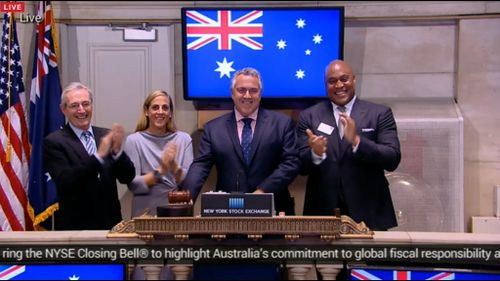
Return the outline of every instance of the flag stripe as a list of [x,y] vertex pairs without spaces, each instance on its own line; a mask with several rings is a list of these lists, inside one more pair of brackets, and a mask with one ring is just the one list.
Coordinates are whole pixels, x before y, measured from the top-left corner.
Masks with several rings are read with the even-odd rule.
[[263,47],[263,45],[254,40],[251,39],[247,37],[241,37],[237,38],[232,38],[235,40],[255,50],[261,50]]
[[0,202],[1,206],[0,221],[2,231],[12,230],[17,231],[32,229],[32,224],[27,211],[27,187],[29,175],[29,168],[30,148],[28,140],[27,126],[23,108],[24,88],[20,50],[17,38],[16,24],[11,12],[4,14],[1,56],[1,64],[0,72],[1,76],[0,85],[1,92],[0,99],[0,134],[1,138],[0,145]]
[[[2,210],[5,215],[5,220],[2,221],[3,227],[1,227],[5,230],[13,230],[17,231],[24,230],[23,225],[22,227],[22,222],[19,221],[14,210],[13,210],[12,206],[14,202],[11,202],[4,191],[6,186],[2,182],[0,185],[1,190],[0,191],[0,202]],[[1,175],[5,174],[1,171],[0,172],[0,176]]]
[[[1,118],[2,125],[4,129],[3,128],[3,132],[6,134],[3,136],[8,136],[9,128],[10,125],[10,138],[12,150],[18,157],[22,154],[21,149],[20,140],[18,136],[19,122],[17,114],[17,112],[13,110],[11,112],[11,117],[10,115],[11,120],[9,120],[7,114],[2,115]],[[4,148],[6,148],[6,144],[4,142]],[[4,139],[2,139],[3,143]]]
[[354,269],[352,270],[351,271],[351,276],[352,276],[359,279],[360,280],[382,280],[376,276],[365,270],[359,269]]
[[206,39],[205,39],[206,37],[201,37],[200,39],[196,40],[190,44],[188,46],[189,49],[197,50],[199,48],[215,40],[217,40],[217,37],[209,37]]
[[[23,169],[27,169],[27,167],[23,167],[21,166],[17,157],[12,157],[10,163],[6,163],[5,159],[6,155],[2,145],[0,148],[0,156],[2,163],[2,169],[0,169],[0,174],[2,178],[1,182],[4,187],[2,190],[5,194],[11,204],[10,207],[14,209],[18,215],[22,214],[24,213],[23,206],[26,206],[27,200],[24,188],[20,180],[17,176],[15,172]],[[20,220],[22,218],[17,218]]]
[[0,172],[2,176],[2,183],[6,179],[10,180],[4,183],[4,187],[1,191],[7,190],[6,198],[7,196],[11,204],[17,203],[14,208],[18,214],[24,213],[23,206],[26,206],[27,202],[26,192],[23,187],[23,185],[16,173],[18,171],[26,169],[25,165],[21,165],[19,158],[14,154],[11,155],[11,162],[6,162],[6,158],[5,147],[3,143],[0,147],[0,157],[2,164],[2,168]]
[[246,15],[241,17],[233,22],[235,24],[242,24],[253,20],[256,18],[261,16],[262,15],[262,11],[254,11]]
[[[14,106],[20,119],[21,137],[21,144],[23,147],[23,160],[27,160],[25,161],[27,165],[28,166],[29,166],[30,154],[30,150],[28,129],[23,107],[21,103],[19,103]],[[27,176],[29,174],[28,169],[26,172]],[[24,99],[24,95],[22,95],[23,97]]]
[[[20,173],[20,179],[23,183],[27,183],[28,173],[28,169],[29,165],[27,161],[29,158],[29,144],[27,143],[22,144],[19,138],[19,134],[23,134],[23,141],[27,141],[27,131],[19,132],[19,128],[23,128],[27,129],[26,124],[22,125],[20,124],[24,123],[24,116],[20,119],[23,121],[20,121],[19,116],[19,110],[23,110],[21,105],[19,102],[14,106],[18,110],[12,111],[10,123],[11,127],[11,131],[10,132],[11,136],[10,140],[12,149],[11,153],[11,162],[13,162],[12,160],[17,160],[16,165],[13,165],[13,167],[17,167],[24,166],[18,169],[13,169],[16,171],[16,175]],[[2,115],[3,132],[8,132],[9,121],[7,115]],[[6,139],[2,139],[2,145],[5,151],[6,147],[7,149]]]
[[216,22],[202,14],[198,12],[194,11],[188,11],[186,14],[187,16],[192,18],[204,24],[216,24]]
[[24,266],[15,265],[0,273],[0,280],[8,280],[24,272],[25,272],[25,266]]

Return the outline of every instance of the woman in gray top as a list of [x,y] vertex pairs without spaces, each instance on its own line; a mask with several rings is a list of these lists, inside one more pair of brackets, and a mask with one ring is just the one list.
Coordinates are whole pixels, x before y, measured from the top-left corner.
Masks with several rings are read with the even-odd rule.
[[164,90],[156,90],[146,98],[134,133],[128,136],[124,150],[135,165],[136,177],[128,186],[133,195],[132,210],[132,217],[138,216],[149,208],[150,214],[155,215],[157,207],[168,205],[168,191],[177,190],[177,186],[184,178],[193,159],[192,139],[187,133],[176,130],[173,120],[174,111],[171,97]]

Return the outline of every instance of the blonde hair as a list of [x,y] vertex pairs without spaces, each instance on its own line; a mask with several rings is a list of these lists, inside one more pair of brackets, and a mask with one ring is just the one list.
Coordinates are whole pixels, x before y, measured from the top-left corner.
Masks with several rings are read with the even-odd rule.
[[166,91],[160,90],[155,90],[146,98],[143,104],[142,110],[135,129],[136,132],[141,131],[148,129],[149,125],[149,117],[145,115],[150,106],[152,101],[157,97],[162,96],[166,96],[169,101],[169,108],[171,117],[169,121],[167,122],[166,127],[167,132],[174,132],[177,130],[174,121],[174,106],[171,98]]

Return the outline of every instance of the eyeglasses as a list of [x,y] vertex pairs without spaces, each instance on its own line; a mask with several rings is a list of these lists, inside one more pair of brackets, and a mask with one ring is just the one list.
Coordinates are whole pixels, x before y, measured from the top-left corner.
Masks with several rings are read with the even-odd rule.
[[238,87],[237,86],[236,91],[240,94],[246,94],[248,91],[251,95],[256,94],[261,90],[257,88],[254,88]]
[[86,102],[78,103],[74,103],[67,105],[68,108],[72,110],[78,110],[80,107],[81,106],[85,109],[86,109],[90,108],[92,104],[88,101],[84,101]]

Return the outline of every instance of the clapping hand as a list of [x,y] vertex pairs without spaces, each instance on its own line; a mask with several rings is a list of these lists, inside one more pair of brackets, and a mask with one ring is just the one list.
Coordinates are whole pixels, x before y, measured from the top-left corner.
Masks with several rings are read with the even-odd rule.
[[115,123],[112,127],[112,150],[114,154],[118,154],[121,151],[124,138],[125,138],[125,135],[123,126]]
[[354,120],[348,115],[344,112],[340,112],[342,113],[339,113],[341,124],[343,126],[344,130],[343,129],[345,139],[354,146],[358,145],[360,140],[359,136],[356,131],[356,124]]
[[308,137],[308,141],[309,145],[314,153],[319,156],[324,155],[322,154],[326,152],[327,146],[327,138],[324,136],[320,136],[312,134],[314,133],[309,129],[307,129],[306,132]]
[[99,147],[98,148],[97,153],[101,159],[105,159],[109,154],[112,144],[113,132],[111,131],[109,131],[105,136],[101,138]]
[[179,168],[175,160],[175,159],[177,152],[177,147],[174,143],[169,143],[165,149],[164,149],[161,160],[160,173],[164,174],[169,171],[175,173]]

